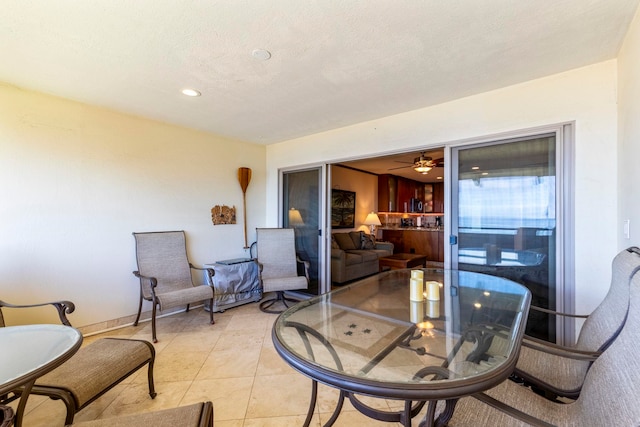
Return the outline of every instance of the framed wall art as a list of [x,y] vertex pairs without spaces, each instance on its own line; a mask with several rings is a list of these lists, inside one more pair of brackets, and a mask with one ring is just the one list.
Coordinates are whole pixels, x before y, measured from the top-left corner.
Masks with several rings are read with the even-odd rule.
[[355,210],[356,192],[333,189],[331,197],[331,224],[332,228],[355,228]]

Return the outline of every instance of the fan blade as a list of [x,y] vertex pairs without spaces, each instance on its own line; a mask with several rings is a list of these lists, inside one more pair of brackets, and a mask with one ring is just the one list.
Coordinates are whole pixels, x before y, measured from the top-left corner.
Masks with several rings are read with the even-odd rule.
[[410,164],[410,165],[398,167],[392,168],[387,169],[389,170],[395,170],[400,169],[413,167],[413,164]]

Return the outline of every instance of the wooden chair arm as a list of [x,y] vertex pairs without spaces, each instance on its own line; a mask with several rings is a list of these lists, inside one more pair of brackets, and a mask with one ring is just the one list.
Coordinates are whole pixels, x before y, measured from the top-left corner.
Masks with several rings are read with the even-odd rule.
[[50,305],[54,306],[56,309],[61,323],[67,326],[71,326],[71,324],[67,318],[66,315],[71,313],[75,310],[75,306],[72,302],[63,300],[63,301],[48,302],[36,304],[26,305],[21,305],[11,304],[0,300],[0,308],[4,307],[11,308],[27,308],[40,307]]

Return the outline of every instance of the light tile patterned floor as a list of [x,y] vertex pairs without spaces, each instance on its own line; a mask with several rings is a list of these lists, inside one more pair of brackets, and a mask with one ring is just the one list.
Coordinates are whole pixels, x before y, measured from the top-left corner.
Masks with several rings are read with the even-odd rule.
[[[157,397],[150,400],[146,380],[146,368],[142,369],[76,415],[76,421],[103,418],[180,406],[206,400],[212,401],[214,406],[214,426],[219,427],[297,427],[303,424],[309,403],[311,380],[289,367],[275,351],[271,339],[271,328],[276,315],[262,313],[255,302],[215,314],[216,325],[208,325],[208,314],[200,308],[157,320],[159,341],[155,346],[157,355],[154,373]],[[64,425],[64,403],[37,396],[30,396],[23,425],[27,427],[55,427]],[[321,426],[329,419],[337,401],[338,390],[320,385],[318,403],[311,426]],[[359,413],[347,401],[335,425],[336,427],[359,426],[392,426],[397,424],[374,421]],[[135,327],[128,327],[85,338],[83,346],[103,336],[127,337],[151,341],[151,324],[145,323]],[[377,408],[398,410],[402,403],[382,399],[362,398],[366,403]],[[417,426],[421,417],[416,417],[412,422]]]

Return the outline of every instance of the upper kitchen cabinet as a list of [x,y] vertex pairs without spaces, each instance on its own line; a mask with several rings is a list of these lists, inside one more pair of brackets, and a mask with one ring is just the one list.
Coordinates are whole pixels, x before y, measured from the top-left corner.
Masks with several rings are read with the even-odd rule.
[[433,183],[433,213],[444,213],[444,183]]
[[398,177],[388,174],[378,175],[378,212],[398,212]]

